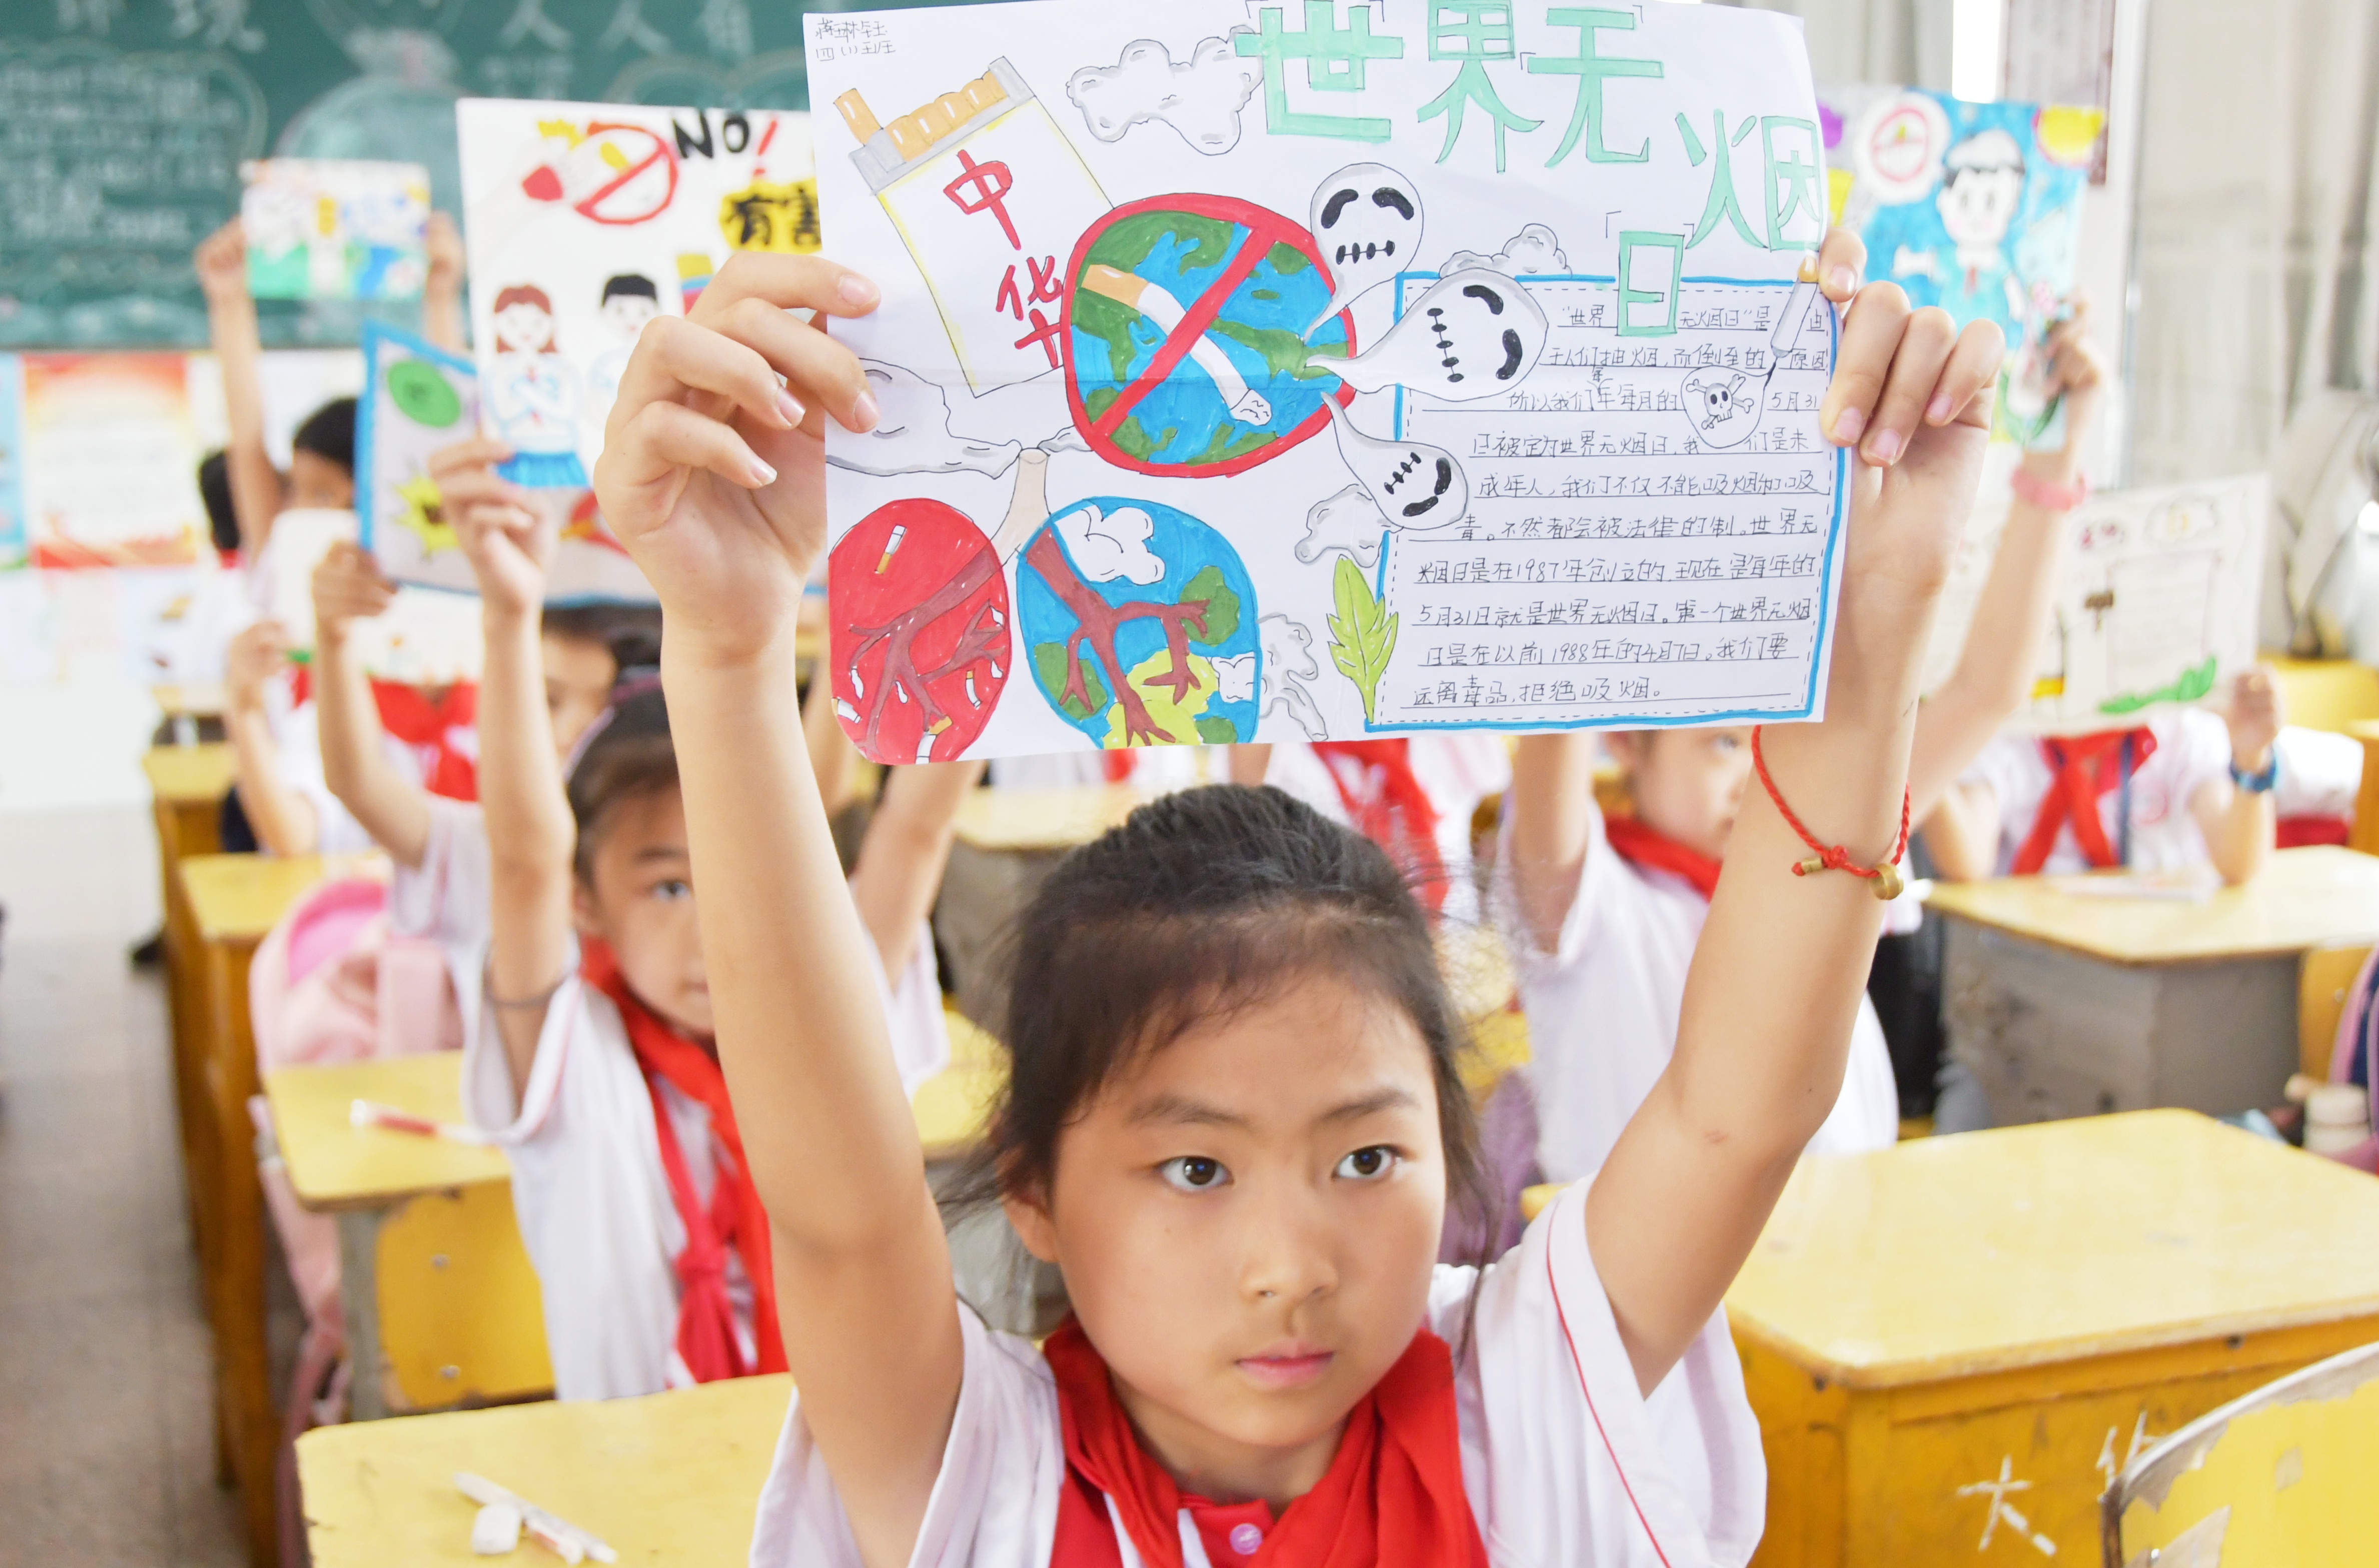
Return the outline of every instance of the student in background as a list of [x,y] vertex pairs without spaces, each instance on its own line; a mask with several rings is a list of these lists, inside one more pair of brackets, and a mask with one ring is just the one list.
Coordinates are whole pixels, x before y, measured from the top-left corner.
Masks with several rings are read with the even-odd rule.
[[1230,756],[1230,779],[1240,784],[1270,783],[1382,844],[1412,878],[1416,893],[1431,911],[1460,920],[1476,917],[1478,902],[1471,826],[1483,801],[1506,790],[1511,780],[1510,748],[1502,734],[1477,733],[1324,742],[1284,742],[1235,746]]
[[[481,693],[480,796],[491,853],[489,938],[474,953],[449,960],[465,984],[464,1090],[467,1114],[506,1145],[523,1238],[540,1276],[557,1393],[563,1399],[613,1397],[783,1368],[769,1237],[713,1047],[713,1014],[668,717],[658,688],[620,702],[577,757],[565,791],[539,654],[537,614],[555,526],[530,495],[496,476],[501,443],[477,440],[437,454],[438,478],[479,583],[488,646]],[[948,1050],[926,920],[952,838],[951,819],[979,765],[895,768],[842,899],[868,935],[843,982],[863,987],[892,1020],[887,1067],[911,1087],[946,1065]]]
[[[1538,1163],[1544,1180],[1572,1181],[1597,1170],[1669,1064],[1688,977],[1739,813],[1757,790],[1749,728],[1608,732],[1603,741],[1627,777],[1635,814],[1606,820],[1594,801],[1592,738],[1579,733],[1522,737],[1516,747],[1514,785],[1506,799],[1505,879],[1533,1056],[1519,1092],[1533,1093]],[[1965,649],[1951,678],[1921,706],[1909,766],[1912,819],[1916,822],[2025,698],[2058,576],[2062,513],[2020,501],[2003,534]],[[1898,1139],[1899,1099],[1887,1042],[1872,1004],[1862,999],[1850,1037],[1848,1074],[1809,1152],[1831,1154],[1887,1148]],[[2053,335],[2053,375],[2065,392],[2071,440],[2063,453],[2033,453],[2023,461],[2044,475],[2070,480],[2104,380],[2080,310]],[[1881,428],[1864,433],[1867,461],[1897,461],[1901,434]]]
[[[315,572],[312,585],[318,637],[312,672],[324,786],[395,862],[390,895],[392,923],[399,933],[429,936],[454,948],[474,947],[485,938],[489,912],[489,859],[483,813],[475,799],[460,799],[423,787],[418,758],[383,729],[379,691],[348,651],[353,622],[382,613],[396,592],[362,549],[344,544],[333,547]],[[658,661],[658,611],[646,606],[543,607],[539,616],[539,650],[548,721],[558,751],[565,756],[608,706],[622,672]]]
[[[1479,1564],[1563,1564],[1744,1562],[1762,1528],[1761,1453],[1719,1304],[1835,1093],[1881,910],[1862,876],[1792,873],[1807,850],[1764,791],[1746,800],[1685,1002],[1675,1057],[1594,1182],[1553,1202],[1513,1254],[1487,1268],[1432,1268],[1449,1205],[1476,1172],[1456,1015],[1439,971],[1429,918],[1381,850],[1273,789],[1195,789],[1144,807],[1045,882],[1020,927],[1006,1029],[1012,1066],[984,1166],[1026,1247],[1063,1270],[1075,1317],[1045,1343],[990,1333],[959,1297],[868,966],[868,931],[847,899],[791,705],[794,605],[827,534],[818,447],[827,417],[863,433],[877,416],[852,354],[790,312],[863,315],[878,291],[824,258],[743,254],[730,260],[689,317],[639,347],[598,467],[603,512],[664,602],[664,674],[682,764],[685,842],[705,903],[706,996],[773,1237],[778,1308],[798,1396],[757,1514],[754,1563],[998,1568],[1188,1560]],[[1765,746],[1782,799],[1863,870],[1894,859],[1925,638],[1978,476],[2001,345],[1987,324],[1953,340],[1939,311],[1912,316],[1897,288],[1874,285],[1850,311],[1824,428],[1889,435],[1890,465],[1857,464],[1825,722],[1778,728]],[[533,997],[560,966],[549,960],[493,978]]]
[[2260,667],[2236,676],[2220,708],[2167,708],[2131,728],[2056,739],[2007,733],[1992,742],[1946,796],[1924,829],[1926,847],[1942,878],[1967,881],[1992,875],[2071,873],[2120,866],[2156,873],[2210,863],[2227,885],[2244,883],[2259,871],[2275,847],[2282,702],[2272,672]]

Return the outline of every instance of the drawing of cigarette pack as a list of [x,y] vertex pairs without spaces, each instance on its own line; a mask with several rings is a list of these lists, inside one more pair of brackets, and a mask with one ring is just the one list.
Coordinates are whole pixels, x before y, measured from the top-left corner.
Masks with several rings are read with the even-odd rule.
[[928,286],[966,382],[975,394],[1046,374],[1062,365],[1065,269],[1079,235],[1111,206],[1095,178],[1033,92],[1004,57],[981,77],[888,123],[880,123],[855,88],[838,98],[835,106],[860,144],[851,158],[895,226]]

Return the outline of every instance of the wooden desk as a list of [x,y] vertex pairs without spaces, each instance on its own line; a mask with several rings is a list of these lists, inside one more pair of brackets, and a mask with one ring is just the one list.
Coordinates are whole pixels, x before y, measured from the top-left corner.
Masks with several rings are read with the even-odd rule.
[[2344,732],[2355,722],[2379,719],[2379,671],[2369,665],[2345,658],[2312,660],[2269,656],[2266,660],[2281,691],[2287,722],[2312,730]]
[[2363,766],[2356,802],[2354,822],[2349,831],[2349,847],[2363,853],[2379,854],[2379,720],[2366,719],[2348,723],[2343,731],[2362,744]]
[[991,851],[1062,851],[1088,842],[1122,823],[1134,808],[1158,797],[1153,793],[1126,783],[1113,785],[1047,789],[979,789],[969,793],[957,813],[954,828],[958,841],[977,850]]
[[281,1433],[266,1343],[265,1269],[269,1253],[248,1100],[260,1091],[248,1005],[248,971],[255,948],[296,899],[327,876],[385,871],[379,857],[321,858],[214,854],[184,860],[178,873],[196,937],[198,1007],[194,1064],[201,1088],[193,1200],[201,1215],[199,1258],[215,1350],[217,1439],[232,1478],[240,1488],[252,1562],[264,1568],[275,1558],[274,1464]]
[[1945,1010],[1950,1051],[1980,1078],[2000,1125],[2174,1104],[2220,1115],[2276,1104],[2298,1060],[2298,959],[2310,947],[2379,938],[2379,860],[2332,846],[2279,850],[2255,880],[2199,903],[2081,898],[2063,890],[2064,878],[2015,878],[1934,887],[1929,905],[1948,917]]
[[165,719],[221,718],[226,711],[226,693],[222,683],[158,683],[150,688],[152,696]]
[[280,1069],[265,1079],[277,1141],[296,1195],[306,1209],[336,1216],[341,1260],[341,1295],[351,1373],[351,1409],[355,1419],[513,1400],[550,1391],[554,1383],[545,1341],[539,1285],[516,1227],[506,1159],[500,1150],[350,1124],[352,1102],[364,1098],[447,1123],[462,1120],[458,1052],[380,1061]]
[[2022,1517],[1999,1513],[1993,1550],[2007,1561],[2040,1561],[2045,1539],[2059,1562],[2096,1562],[2099,1496],[2117,1470],[2160,1436],[2285,1372],[2379,1336],[2379,1181],[2183,1111],[2159,1111],[1925,1140],[1870,1154],[1804,1160],[1726,1301],[1768,1457],[1769,1512],[1757,1568],[1908,1568],[1973,1562],[1998,1494]]
[[[453,1485],[457,1469],[477,1473],[605,1539],[624,1564],[741,1565],[748,1556],[757,1499],[784,1422],[791,1393],[791,1379],[779,1375],[723,1381],[655,1395],[595,1403],[548,1403],[315,1429],[297,1441],[297,1469],[315,1568],[382,1568],[386,1564],[488,1563],[469,1551],[468,1537],[476,1508]],[[525,1538],[516,1560],[525,1565],[551,1557]]]
[[220,812],[234,778],[235,764],[229,745],[154,747],[143,756],[142,766],[150,783],[159,854],[163,940],[177,1122],[183,1155],[185,1185],[194,1241],[204,1252],[199,1209],[197,1128],[203,1116],[203,1082],[197,1065],[201,1007],[197,937],[177,870],[182,860],[221,851]]

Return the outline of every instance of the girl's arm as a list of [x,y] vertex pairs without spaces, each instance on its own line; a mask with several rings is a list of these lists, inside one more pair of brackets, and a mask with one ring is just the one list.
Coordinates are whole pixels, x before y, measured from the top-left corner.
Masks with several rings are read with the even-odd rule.
[[467,270],[461,237],[453,220],[445,213],[433,211],[429,218],[426,235],[429,266],[424,287],[422,322],[424,338],[435,346],[458,356],[468,356],[469,344],[462,298]]
[[428,844],[431,820],[425,791],[391,765],[382,745],[382,734],[368,678],[358,660],[349,656],[347,638],[353,621],[379,615],[394,597],[394,591],[361,548],[344,540],[332,546],[312,576],[316,633],[313,675],[325,785],[378,844],[402,865],[418,867]]
[[260,342],[254,302],[248,290],[244,230],[235,217],[199,245],[193,260],[208,308],[211,341],[223,380],[229,440],[226,449],[226,472],[244,553],[251,559],[261,549],[284,496],[284,480],[267,452],[260,377]]
[[[2200,785],[2189,802],[2208,847],[2209,856],[2227,885],[2237,886],[2253,878],[2274,850],[2277,823],[2274,791],[2249,792],[2224,778]],[[2230,735],[2232,765],[2242,774],[2258,775],[2271,765],[2282,719],[2280,693],[2269,670],[2259,667],[2238,676],[2223,716]]]
[[794,696],[795,629],[804,580],[826,546],[822,437],[827,414],[855,432],[874,428],[877,411],[855,356],[789,310],[850,318],[875,308],[876,288],[826,259],[743,252],[730,259],[686,318],[661,318],[646,330],[623,376],[594,479],[604,514],[656,589],[664,608],[663,674],[678,754],[717,1035],[753,1175],[772,1218],[780,1322],[805,1421],[833,1477],[863,1559],[874,1568],[907,1562],[934,1484],[958,1396],[963,1357],[950,1263],[870,971],[876,961],[830,839]]
[[1518,915],[1529,939],[1538,951],[1551,955],[1559,949],[1563,927],[1578,891],[1598,805],[1592,790],[1596,746],[1590,734],[1575,732],[1523,736],[1516,742],[1506,809],[1512,814],[1510,871]]
[[287,662],[289,646],[285,632],[277,622],[261,621],[240,633],[228,645],[226,660],[226,729],[234,748],[236,787],[242,810],[263,851],[282,858],[313,853],[319,840],[319,823],[312,804],[281,775],[281,746],[272,729],[267,704],[268,684]]
[[1938,874],[1943,881],[1977,881],[1993,875],[1997,868],[2002,816],[1997,795],[1987,784],[1951,784],[1941,796],[1922,829],[1926,847]]
[[1230,782],[1249,787],[1260,786],[1265,782],[1273,752],[1273,743],[1267,742],[1235,743],[1229,750],[1227,760],[1227,775]]
[[501,442],[477,437],[439,451],[429,464],[479,585],[486,650],[477,704],[477,786],[491,856],[491,938],[486,985],[517,1096],[527,1084],[550,995],[565,977],[572,953],[573,859],[575,840],[545,696],[539,630],[545,568],[558,528],[527,493],[496,476],[492,466],[512,454]]
[[[1911,756],[1910,785],[1914,820],[1927,824],[1927,850],[1935,849],[1929,817],[1974,758],[2029,698],[2035,661],[2051,617],[2069,513],[2048,509],[2018,496],[2013,501],[1956,669],[1920,711]],[[2086,304],[2049,332],[2050,384],[2061,392],[2069,437],[2059,452],[2027,452],[2023,468],[2034,480],[2061,488],[2080,478],[2082,446],[2100,400],[2104,376],[2102,356],[2087,338]],[[1963,842],[1955,826],[1943,837]]]
[[849,885],[851,898],[879,956],[885,973],[895,984],[912,958],[920,926],[932,911],[954,838],[956,814],[966,794],[981,781],[984,766],[979,762],[895,766],[870,822]]
[[831,673],[822,658],[813,669],[810,690],[803,705],[802,717],[805,748],[817,781],[823,807],[830,820],[849,805],[857,792],[858,751],[842,730],[835,709]]
[[[1673,1058],[1615,1145],[1587,1200],[1588,1243],[1642,1388],[1652,1390],[1709,1319],[1756,1240],[1801,1152],[1835,1103],[1881,919],[1873,883],[1839,871],[1798,877],[1793,864],[1811,854],[1755,778],[1732,833],[1721,882],[1691,964]],[[1768,729],[1763,750],[1778,790],[1821,842],[1843,845],[1855,865],[1871,866],[1891,855],[1900,825],[1928,626],[1975,490],[2003,345],[1996,327],[1977,322],[1960,334],[1941,309],[1911,310],[1899,286],[1880,282],[1862,289],[1848,314],[1820,424],[1838,443],[1859,445],[1849,466],[1851,522],[1824,722]]]

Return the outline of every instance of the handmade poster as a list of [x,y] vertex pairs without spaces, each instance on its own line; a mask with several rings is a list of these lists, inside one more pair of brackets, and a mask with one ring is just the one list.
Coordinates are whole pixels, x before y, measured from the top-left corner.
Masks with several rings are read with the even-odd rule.
[[[2145,709],[2218,697],[2228,679],[2255,663],[2261,564],[2271,498],[2266,476],[2250,476],[2095,495],[2071,515],[2052,621],[2037,658],[2031,704],[2012,722],[2026,732],[2070,735],[2128,726]],[[1987,477],[1936,626],[1927,663],[1927,689],[1947,679],[1963,645],[2012,500],[2000,462]]]
[[1996,322],[2005,334],[2009,355],[1998,405],[1999,433],[2026,445],[2062,447],[2063,423],[2046,384],[2045,340],[2073,290],[2083,189],[2105,115],[2095,108],[1966,102],[1924,90],[1870,86],[1827,90],[1821,103],[1836,221],[1861,235],[1869,248],[1868,277],[1898,282],[1916,306],[1940,305],[1962,326],[1979,319]]
[[457,104],[472,312],[481,380],[482,424],[516,450],[506,476],[531,488],[584,488],[600,449],[604,423],[639,332],[656,315],[683,315],[723,260],[737,250],[804,253],[819,249],[817,201],[806,115],[768,110],[704,110],[466,99]]
[[[475,366],[399,330],[370,322],[365,332],[366,396],[359,401],[356,447],[357,512],[361,541],[387,575],[399,584],[476,594],[476,579],[449,521],[430,464],[438,450],[478,434],[481,413]],[[547,573],[547,602],[653,602],[651,588],[598,515],[591,489],[548,492],[548,503],[562,514],[560,533]]]
[[1827,224],[1822,139],[1798,22],[1767,13],[1673,6],[1591,10],[1492,0],[1184,1],[1163,8],[1042,1],[807,18],[827,247],[882,285],[881,308],[833,330],[861,356],[883,416],[867,436],[828,428],[830,671],[841,722],[866,755],[895,762],[1163,744],[1808,718],[1820,711],[1840,560],[1842,464],[1815,423],[1834,350],[1834,313],[1795,275]]
[[[392,605],[380,615],[353,623],[347,645],[363,669],[374,678],[419,685],[441,685],[478,678],[485,651],[477,603],[459,595],[401,585]],[[282,513],[248,581],[259,618],[279,621],[299,660],[309,657],[316,636],[312,593],[312,573],[334,543],[358,538],[357,514],[344,511],[306,509]]]
[[354,160],[271,159],[243,163],[242,224],[247,245],[249,292],[257,298],[363,300],[400,300],[419,298],[427,277],[426,227],[430,207],[429,173],[419,164]]
[[188,565],[207,530],[195,476],[199,453],[193,431],[182,355],[160,354],[38,354],[20,356],[19,474],[29,554],[33,565],[52,568]]

